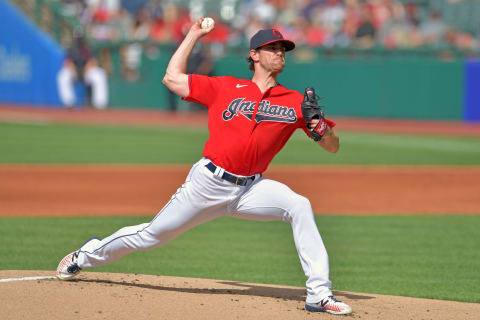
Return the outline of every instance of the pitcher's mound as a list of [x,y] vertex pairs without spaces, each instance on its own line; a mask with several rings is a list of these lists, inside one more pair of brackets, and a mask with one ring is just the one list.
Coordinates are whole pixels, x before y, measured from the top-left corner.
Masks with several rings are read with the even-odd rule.
[[[74,281],[61,281],[54,279],[18,280],[25,277],[44,277],[55,276],[53,271],[24,271],[2,270],[0,274],[0,299],[2,303],[0,310],[0,319],[126,319],[130,320],[157,319],[305,319],[341,319],[341,317],[322,313],[309,313],[304,310],[305,288],[217,280],[161,276],[84,272]],[[352,306],[355,312],[347,317],[354,319],[476,319],[480,313],[480,304],[454,302],[391,296],[342,292],[336,291],[336,297]]]

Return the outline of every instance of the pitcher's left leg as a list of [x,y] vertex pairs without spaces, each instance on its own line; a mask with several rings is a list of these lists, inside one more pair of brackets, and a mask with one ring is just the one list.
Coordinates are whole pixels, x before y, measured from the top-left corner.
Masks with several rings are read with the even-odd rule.
[[331,295],[331,282],[329,279],[329,266],[328,255],[316,225],[312,209],[308,199],[295,193],[285,185],[279,182],[262,178],[252,185],[240,198],[232,209],[234,216],[239,218],[265,221],[272,220],[281,220],[290,222],[292,227],[293,235],[296,247],[301,263],[302,267],[307,278],[306,284],[307,290],[307,303],[316,303]]

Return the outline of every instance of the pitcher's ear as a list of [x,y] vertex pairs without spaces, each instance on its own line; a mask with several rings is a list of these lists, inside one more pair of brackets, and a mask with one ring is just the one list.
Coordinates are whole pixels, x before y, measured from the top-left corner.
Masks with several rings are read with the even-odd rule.
[[259,59],[258,54],[259,54],[258,50],[250,50],[250,57],[253,61],[257,62]]

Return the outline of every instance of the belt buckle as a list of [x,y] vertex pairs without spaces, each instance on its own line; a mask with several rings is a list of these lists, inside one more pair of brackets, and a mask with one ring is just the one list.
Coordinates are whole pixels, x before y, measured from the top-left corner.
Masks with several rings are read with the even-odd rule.
[[237,185],[241,185],[242,181],[242,178],[237,176],[235,176],[236,179],[235,184]]

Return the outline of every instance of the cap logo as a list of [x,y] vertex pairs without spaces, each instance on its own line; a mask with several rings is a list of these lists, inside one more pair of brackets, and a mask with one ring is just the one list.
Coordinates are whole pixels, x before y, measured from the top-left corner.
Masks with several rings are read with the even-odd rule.
[[272,29],[273,34],[275,37],[283,39],[283,35],[277,30],[276,29]]

